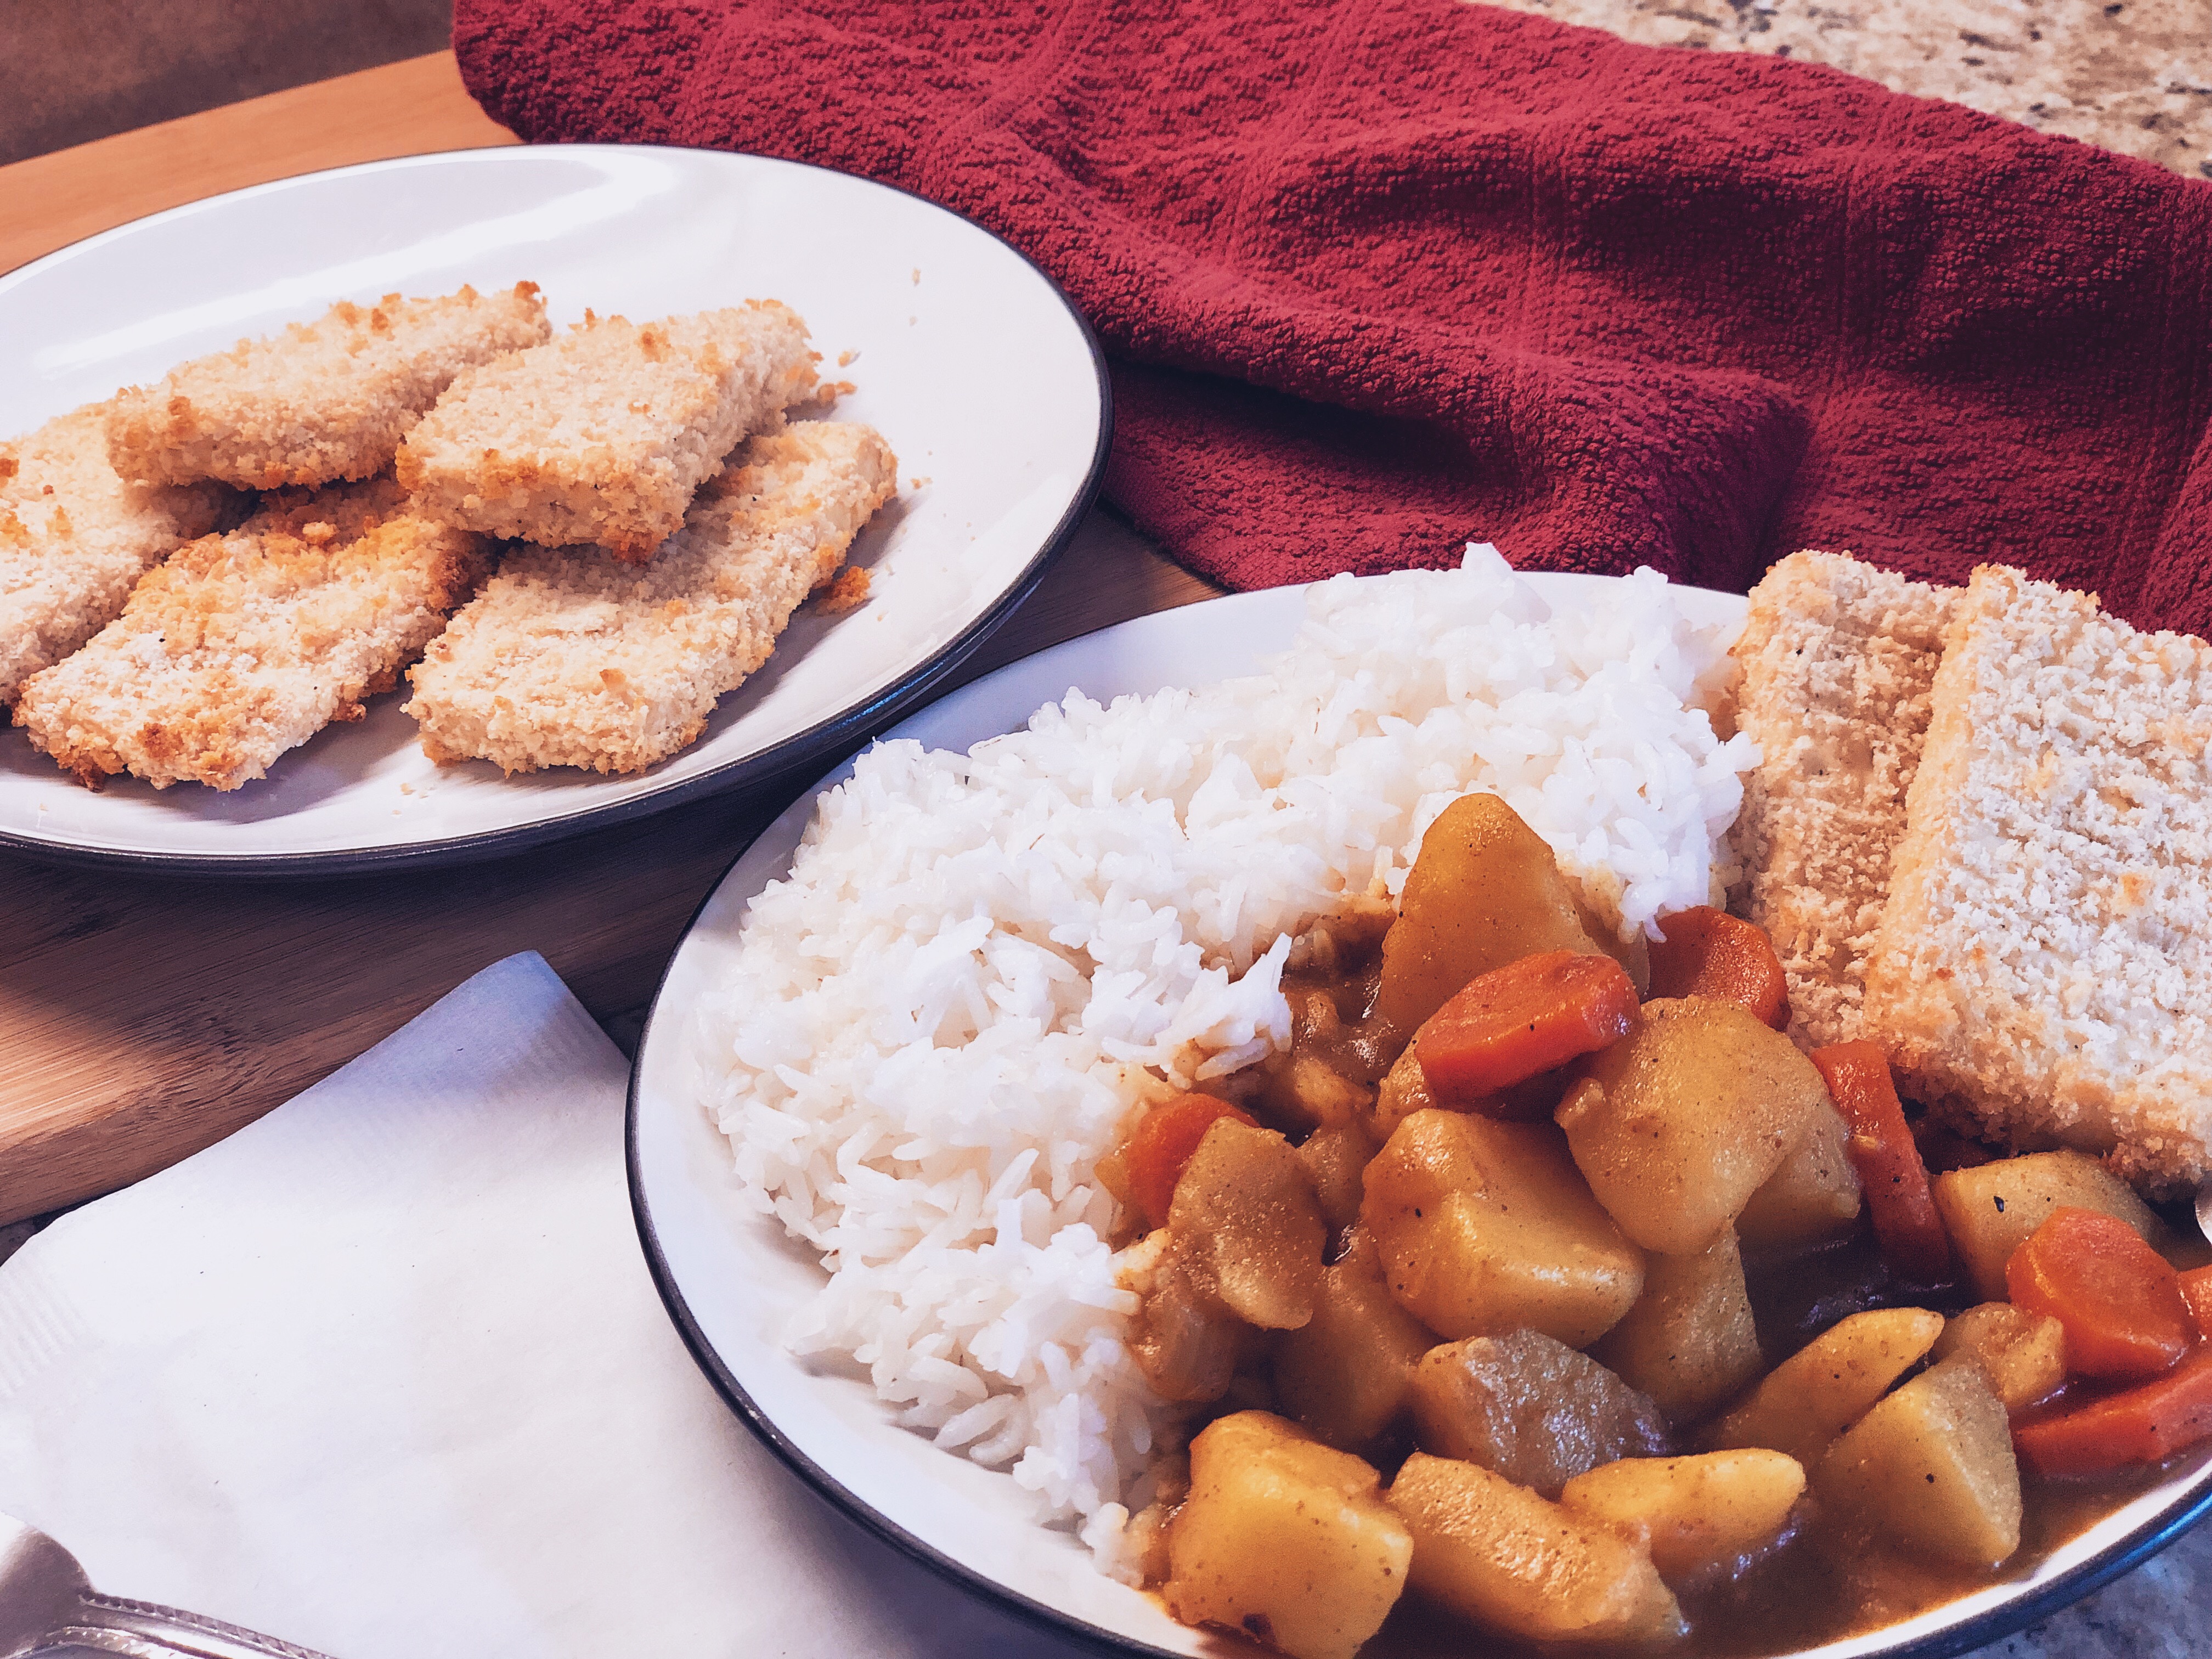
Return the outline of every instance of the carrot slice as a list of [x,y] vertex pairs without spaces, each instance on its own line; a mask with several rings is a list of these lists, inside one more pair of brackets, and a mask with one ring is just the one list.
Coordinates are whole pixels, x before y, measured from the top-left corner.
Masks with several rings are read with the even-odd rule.
[[2212,1345],[2201,1345],[2167,1375],[2135,1387],[2081,1401],[2070,1401],[2014,1426],[2013,1444],[2023,1465],[2042,1475],[2085,1475],[2158,1461],[2212,1437]]
[[1790,1018],[1786,976],[1770,939],[1759,927],[1712,907],[1701,905],[1660,918],[1665,939],[1650,945],[1650,996],[1672,998],[1695,995],[1735,1002],[1776,1030],[1786,1030]]
[[1449,1000],[1424,1024],[1415,1040],[1415,1054],[1437,1105],[1450,1109],[1479,1110],[1491,1095],[1615,1042],[1633,1028],[1638,1006],[1634,983],[1618,962],[1609,956],[1556,951],[1527,957],[1476,977]]
[[2197,1330],[2173,1269],[2130,1225],[2116,1218],[2075,1206],[2057,1208],[2011,1255],[2005,1269],[2010,1299],[2015,1307],[2057,1319],[2064,1328],[2068,1369],[2075,1375],[2124,1382],[2144,1381],[2168,1371],[2197,1339]]
[[1884,1053],[1875,1042],[1852,1041],[1817,1049],[1808,1056],[1825,1079],[1832,1097],[1850,1131],[1845,1149],[1867,1195],[1869,1214],[1884,1261],[1897,1273],[1914,1284],[1936,1285],[1953,1276],[1953,1255],[1947,1233],[1933,1200],[1928,1173],[1915,1138],[1905,1120]]
[[2212,1338],[2212,1265],[2183,1272],[2178,1275],[2179,1286],[2201,1335]]
[[1121,1150],[1129,1198],[1151,1227],[1165,1225],[1176,1185],[1184,1169],[1214,1122],[1225,1116],[1255,1127],[1256,1121],[1236,1106],[1212,1096],[1192,1092],[1156,1108],[1141,1119]]

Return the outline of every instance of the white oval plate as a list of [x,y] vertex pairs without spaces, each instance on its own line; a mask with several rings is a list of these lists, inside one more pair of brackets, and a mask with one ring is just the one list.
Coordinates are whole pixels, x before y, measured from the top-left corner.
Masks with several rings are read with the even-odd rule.
[[721,702],[701,741],[647,773],[615,780],[567,769],[506,779],[487,762],[440,768],[424,758],[397,693],[374,701],[365,721],[328,728],[237,793],[118,779],[97,794],[74,784],[12,726],[0,735],[0,842],[76,861],[147,863],[219,873],[282,873],[459,860],[505,852],[765,779],[848,748],[942,681],[1026,593],[1095,494],[1110,433],[1110,394],[1091,331],[1049,279],[1011,247],[959,216],[885,185],[794,162],[647,146],[507,148],[410,158],[303,176],[208,199],[105,232],[0,278],[0,434],[27,430],[58,412],[160,376],[178,362],[319,314],[335,301],[539,283],[557,325],[592,310],[640,319],[775,296],[805,316],[825,380],[855,382],[833,416],[876,425],[899,455],[901,493],[860,535],[850,556],[872,574],[872,601],[842,617],[799,615],[767,667]]
[[[773,1221],[741,1206],[729,1146],[703,1108],[706,1057],[699,1043],[695,1011],[733,961],[748,902],[770,881],[786,875],[818,793],[849,775],[849,764],[826,776],[757,837],[703,904],[665,971],[633,1070],[628,1126],[629,1179],[641,1238],[663,1298],[692,1353],[726,1401],[797,1471],[865,1525],[939,1571],[1024,1616],[1111,1650],[1152,1655],[1219,1653],[1219,1643],[1173,1622],[1153,1600],[1103,1577],[1073,1535],[1034,1525],[1014,1483],[898,1426],[865,1381],[802,1362],[784,1350],[777,1334],[823,1278],[816,1259]],[[1304,588],[1283,588],[1212,600],[1125,623],[1035,654],[955,691],[887,734],[951,750],[1022,727],[1034,710],[1075,686],[1097,700],[1253,672],[1260,659],[1286,647],[1304,614]],[[2163,1485],[2123,1507],[2017,1581],[1990,1588],[1876,1633],[1817,1649],[1821,1659],[1956,1654],[1994,1639],[2078,1597],[2163,1545],[2212,1505],[2212,1450]],[[1529,577],[1558,613],[1589,594],[1604,578],[1539,574]],[[1741,598],[1682,589],[1701,622],[1740,618]],[[1389,1659],[1380,1641],[1362,1659]]]

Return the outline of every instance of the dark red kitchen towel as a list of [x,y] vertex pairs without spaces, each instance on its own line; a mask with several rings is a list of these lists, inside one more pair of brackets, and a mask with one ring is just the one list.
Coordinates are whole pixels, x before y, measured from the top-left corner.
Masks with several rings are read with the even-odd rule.
[[1957,580],[1986,558],[2091,587],[2137,620],[2212,630],[2211,185],[1818,67],[1764,58],[1657,49],[1459,0],[458,0],[455,42],[467,83],[491,113],[531,140],[623,140],[721,147],[803,159],[894,182],[970,215],[1034,257],[1090,315],[1112,361],[1120,428],[1107,483],[1113,499],[1190,565],[1240,587],[1455,559],[1464,540],[1493,539],[1521,566],[1618,572],[1645,562],[1686,580],[1739,588],[1795,546],[1848,547],[1917,574]]

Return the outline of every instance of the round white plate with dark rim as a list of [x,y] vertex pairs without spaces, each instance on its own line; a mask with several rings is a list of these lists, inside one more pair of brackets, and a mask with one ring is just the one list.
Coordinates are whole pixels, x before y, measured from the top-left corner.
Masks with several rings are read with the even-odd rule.
[[12,726],[0,735],[0,842],[66,861],[153,866],[214,874],[315,873],[488,857],[826,762],[940,684],[1032,586],[1094,496],[1110,438],[1110,396],[1095,339],[1055,284],[1012,248],[960,216],[881,184],[802,164],[716,152],[644,147],[505,148],[409,158],[302,176],[194,203],[92,237],[0,278],[0,434],[13,434],[198,356],[319,314],[335,301],[539,283],[557,327],[592,310],[641,319],[774,296],[807,319],[824,380],[854,382],[830,416],[874,424],[898,453],[901,493],[858,538],[850,557],[872,574],[871,601],[836,618],[801,611],[767,666],[720,704],[699,742],[646,773],[617,779],[565,769],[507,778],[486,762],[439,768],[422,757],[398,693],[374,700],[364,721],[328,728],[236,793],[117,779],[98,793],[76,785]]
[[[1041,1625],[1104,1650],[1149,1656],[1218,1652],[1210,1638],[1176,1624],[1154,1600],[1103,1577],[1072,1534],[1034,1525],[1013,1482],[899,1427],[862,1377],[798,1359],[783,1348],[778,1332],[824,1277],[809,1251],[740,1203],[729,1146],[701,1104],[710,1064],[694,1015],[734,957],[749,900],[788,869],[818,793],[848,775],[845,766],[807,792],[746,848],[695,917],[663,977],[632,1073],[628,1123],[629,1182],[641,1239],[663,1299],[691,1352],[725,1400],[793,1469],[862,1524],[954,1581]],[[1304,589],[1285,588],[1215,599],[1125,623],[1038,653],[955,691],[885,734],[952,750],[1023,726],[1034,709],[1077,687],[1097,700],[1253,672],[1261,658],[1285,647],[1304,613]],[[1825,1659],[1890,1659],[1960,1653],[2001,1637],[2087,1593],[2168,1542],[2212,1506],[2212,1450],[2207,1450],[2021,1575],[1882,1631],[1814,1650]],[[1532,579],[1557,612],[1588,595],[1602,578],[1538,574]],[[1699,593],[1700,620],[1741,617],[1741,597]],[[1366,1649],[1370,1659],[1388,1659],[1385,1641]]]

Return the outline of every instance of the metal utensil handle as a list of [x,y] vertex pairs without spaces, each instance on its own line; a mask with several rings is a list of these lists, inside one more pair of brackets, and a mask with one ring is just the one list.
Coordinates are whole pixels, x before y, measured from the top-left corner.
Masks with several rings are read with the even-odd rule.
[[76,1649],[129,1656],[131,1659],[328,1659],[325,1655],[212,1619],[178,1609],[88,1592],[80,1598],[77,1621],[50,1634],[34,1654]]

